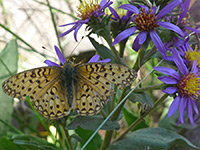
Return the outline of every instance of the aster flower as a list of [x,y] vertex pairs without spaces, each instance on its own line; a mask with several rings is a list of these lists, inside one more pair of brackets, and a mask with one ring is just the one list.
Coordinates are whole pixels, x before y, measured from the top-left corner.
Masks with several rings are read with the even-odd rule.
[[[99,62],[100,56],[96,54],[97,55],[95,55],[90,59],[88,63],[97,62],[102,63],[106,63],[110,62],[111,59],[107,58],[109,59],[100,60]],[[66,61],[65,57],[64,56],[60,50],[57,46],[54,46],[56,53],[62,65],[64,65]],[[45,63],[49,66],[55,66],[60,67],[62,66],[58,64],[49,60],[45,60],[44,63]]]
[[113,8],[110,6],[108,7],[110,11],[112,14],[111,19],[115,21],[119,21],[122,20],[122,24],[123,23],[130,19],[130,18],[133,14],[134,13],[129,11],[125,12],[124,10],[122,11],[121,12],[118,8],[117,11]]
[[[188,38],[184,40],[181,39],[176,37],[176,38],[173,39],[175,40],[171,42],[166,44],[166,46],[167,50],[172,51],[172,49],[175,49],[178,54],[179,52],[179,54],[182,58],[184,62],[185,63],[186,63],[188,67],[191,67],[195,59],[197,61],[197,65],[200,69],[200,51],[198,49],[197,44],[194,49],[193,49],[189,43],[189,38]],[[163,59],[170,61],[174,61],[173,57],[172,56],[168,56]]]
[[164,67],[155,67],[154,69],[163,73],[169,75],[169,76],[158,77],[158,79],[169,85],[169,87],[162,91],[168,94],[175,94],[176,96],[171,105],[170,106],[168,113],[168,117],[171,117],[177,110],[179,107],[179,112],[180,116],[179,118],[179,122],[184,123],[184,115],[186,108],[188,111],[188,116],[191,123],[194,127],[194,120],[193,109],[197,116],[199,116],[199,112],[196,103],[196,101],[200,95],[200,74],[199,70],[197,66],[197,62],[196,60],[193,62],[191,70],[188,70],[183,60],[177,51],[174,49],[173,51],[172,49],[172,54],[174,61],[178,68],[181,73],[180,75],[177,71],[173,69]]
[[188,30],[192,31],[196,33],[199,33],[200,35],[200,30],[195,29],[191,27],[189,19],[190,19],[188,14],[188,12],[191,0],[186,0],[180,4],[182,13],[180,14],[177,24],[179,24],[180,27],[181,25],[181,29],[182,27],[184,31]]
[[138,51],[143,43],[146,41],[147,37],[148,33],[149,34],[156,47],[163,56],[166,56],[165,48],[163,43],[158,35],[156,31],[159,26],[166,28],[175,32],[184,37],[185,34],[183,32],[179,27],[169,22],[165,22],[161,21],[161,18],[165,16],[165,15],[169,13],[183,1],[180,0],[174,0],[174,1],[165,6],[157,15],[156,12],[156,8],[154,7],[151,9],[145,6],[140,5],[141,9],[139,9],[136,7],[130,4],[126,4],[119,7],[120,8],[128,10],[137,14],[133,16],[132,21],[135,25],[132,27],[123,31],[117,36],[112,44],[112,46],[127,38],[133,34],[137,30],[139,30],[139,33],[133,43],[132,48],[136,51]]
[[77,33],[79,29],[80,29],[83,24],[88,24],[88,23],[93,16],[97,18],[104,15],[104,10],[113,3],[109,1],[111,0],[101,0],[100,4],[99,5],[97,0],[85,0],[80,3],[80,4],[78,8],[78,13],[79,11],[78,17],[82,18],[81,19],[75,22],[67,24],[62,25],[59,27],[62,27],[70,25],[74,25],[73,27],[63,33],[58,36],[61,37],[62,37],[68,34],[73,31],[74,31],[74,38],[77,42]]

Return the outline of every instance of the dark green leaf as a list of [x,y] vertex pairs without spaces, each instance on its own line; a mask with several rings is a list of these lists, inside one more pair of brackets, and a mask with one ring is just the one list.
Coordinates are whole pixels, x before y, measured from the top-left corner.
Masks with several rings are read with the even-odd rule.
[[[99,150],[101,146],[102,142],[101,136],[98,134],[97,133],[94,137],[86,147],[85,150]],[[79,126],[75,131],[81,138],[83,141],[82,143],[81,141],[81,145],[82,147],[85,143],[90,137],[93,133],[95,131],[85,130],[81,128]]]
[[[17,72],[17,68],[18,56],[17,44],[15,40],[11,40],[2,51],[0,54],[0,72],[1,70],[0,79],[0,85],[9,77],[11,76],[11,73],[14,74]],[[9,96],[6,95],[2,90],[2,86],[0,86],[0,107],[0,118],[4,121],[8,123],[10,123],[11,116],[13,111],[13,99]],[[5,134],[6,133],[8,129],[7,126],[6,126],[0,122],[0,136]]]
[[90,41],[95,48],[97,52],[103,59],[109,58],[112,60],[109,62],[114,63],[116,63],[117,62],[114,55],[113,55],[112,51],[103,45],[98,43],[99,42],[94,41],[96,40],[91,37],[88,37]]
[[[66,127],[67,130],[73,130],[77,128],[78,127],[80,127],[87,130],[96,130],[101,123],[103,122],[104,118],[102,116],[98,115],[94,116],[78,116],[68,125]],[[120,127],[117,121],[110,121],[108,120],[101,129],[106,130],[116,130],[120,128]]]
[[139,102],[145,104],[146,104],[152,107],[153,105],[153,103],[151,98],[146,92],[143,92],[139,93],[133,93],[129,96],[129,100],[135,103],[135,102]]
[[132,149],[139,150],[147,150],[145,149],[152,150],[184,150],[192,148],[196,149],[200,149],[194,145],[188,140],[184,137],[174,132],[167,130],[163,128],[144,128],[146,129],[141,129],[136,131],[129,134],[123,139],[115,143],[108,148],[108,150],[134,150]]
[[30,135],[15,135],[10,138],[6,137],[2,137],[0,140],[1,141],[0,144],[0,149],[11,150],[9,149],[18,150],[49,150],[57,150],[57,148],[56,146],[52,144],[47,142],[48,141],[43,140],[40,138]]
[[[122,109],[124,110],[122,110],[126,121],[129,126],[137,119],[139,118],[135,116],[134,115],[134,114],[130,112],[125,108]],[[140,122],[133,130],[130,131],[134,131],[142,128],[148,127],[145,122],[146,121],[144,121]]]

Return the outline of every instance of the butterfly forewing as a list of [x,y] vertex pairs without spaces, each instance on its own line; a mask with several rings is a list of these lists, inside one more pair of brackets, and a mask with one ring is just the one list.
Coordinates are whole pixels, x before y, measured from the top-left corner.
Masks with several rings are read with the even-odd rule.
[[66,97],[64,92],[63,87],[60,86],[60,72],[61,68],[53,66],[54,67],[45,67],[37,68],[25,71],[17,74],[11,77],[2,84],[3,89],[5,93],[13,97],[21,99],[25,99],[27,95],[28,97],[29,95],[31,102],[32,100],[33,105],[43,116],[47,118],[54,119],[62,117],[66,115],[68,115],[68,113],[71,108],[69,108]]
[[111,83],[114,83],[118,85],[120,89],[121,89],[132,84],[136,77],[136,72],[133,70],[121,65],[116,64],[98,63],[89,63],[87,64],[77,65],[76,68],[78,72],[78,76],[77,77],[80,84],[78,84],[78,89],[80,89],[77,96],[76,108],[81,115],[93,115],[99,112],[100,111],[99,109],[101,105],[106,103],[109,99],[109,98],[114,92],[112,88],[111,87]]
[[114,92],[111,87],[111,83],[118,85],[120,89],[121,89],[132,84],[136,77],[136,72],[133,70],[121,65],[116,64],[100,63],[91,63],[74,65],[73,63],[66,62],[63,67],[51,66],[53,67],[43,67],[25,71],[17,74],[11,77],[3,83],[2,87],[5,93],[9,95],[21,99],[25,99],[28,95],[34,106],[44,117],[51,119],[55,119],[60,118],[69,114],[72,108],[76,110],[81,115],[94,115],[100,112],[104,104],[108,101],[110,97]]

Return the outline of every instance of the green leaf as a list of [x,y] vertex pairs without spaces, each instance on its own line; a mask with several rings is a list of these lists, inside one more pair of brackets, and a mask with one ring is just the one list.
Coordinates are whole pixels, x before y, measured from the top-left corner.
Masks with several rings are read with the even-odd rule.
[[[97,133],[94,137],[86,147],[85,150],[99,150],[101,146],[102,142],[101,136],[98,134]],[[86,130],[79,127],[75,130],[75,131],[83,141],[82,143],[81,141],[81,145],[82,147],[85,143],[90,137],[93,133],[95,131]]]
[[19,150],[50,150],[57,150],[58,148],[54,145],[46,141],[41,139],[41,138],[30,135],[13,135],[13,136],[9,138],[10,137],[2,137],[0,140],[0,149],[6,150],[10,149]]
[[[134,116],[134,114],[130,112],[125,108],[123,108],[122,112],[123,112],[125,119],[129,127],[137,118],[138,120],[138,117]],[[133,130],[130,131],[134,131],[139,129],[148,127],[145,122],[146,121],[144,121],[140,122]]]
[[[14,74],[17,72],[18,53],[18,52],[16,40],[11,40],[2,51],[0,54],[0,72],[1,70],[0,79],[0,85],[9,77],[11,76],[11,73]],[[13,98],[10,98],[12,97],[6,95],[2,90],[2,86],[0,86],[0,107],[0,116],[1,120],[6,121],[4,122],[10,123],[11,116],[13,111]],[[5,135],[5,133],[9,130],[7,129],[9,128],[0,122],[0,136]]]
[[151,98],[146,92],[143,92],[139,93],[133,93],[129,96],[129,100],[135,103],[135,102],[139,102],[145,104],[146,104],[152,107],[153,105],[153,103]]
[[141,129],[136,131],[129,134],[123,139],[109,146],[108,150],[123,150],[121,149],[128,150],[134,150],[132,149],[139,150],[146,150],[144,149],[153,150],[184,150],[193,148],[194,149],[200,149],[194,145],[188,140],[184,137],[174,132],[167,130],[163,128],[144,128],[146,129]]
[[[80,127],[87,130],[96,130],[103,121],[105,119],[102,116],[98,115],[94,116],[78,116],[68,125],[66,127],[67,130],[73,130],[77,128],[78,127]],[[101,129],[104,130],[118,130],[120,127],[117,121],[112,121],[108,120]]]
[[96,40],[91,37],[88,37],[90,41],[96,50],[97,52],[103,59],[109,58],[112,60],[109,62],[114,63],[116,63],[117,62],[114,55],[113,55],[112,51],[103,45],[98,43],[99,42],[94,41]]

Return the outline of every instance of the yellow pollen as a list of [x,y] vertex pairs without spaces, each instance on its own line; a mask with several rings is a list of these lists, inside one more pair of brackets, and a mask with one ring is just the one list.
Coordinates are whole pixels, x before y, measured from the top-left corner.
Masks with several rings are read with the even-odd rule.
[[136,17],[134,21],[137,26],[139,30],[144,31],[150,31],[155,30],[153,29],[159,26],[157,23],[156,17],[155,14],[151,13],[152,11],[150,8],[149,11],[146,15],[145,10],[143,7],[140,12]]
[[197,60],[197,65],[200,69],[200,51],[197,51],[197,46],[196,44],[194,51],[191,51],[191,45],[189,48],[187,52],[186,53],[185,57],[186,59],[190,64],[192,66],[194,60]]
[[98,4],[98,0],[85,0],[83,1],[81,2],[83,3],[79,3],[81,4],[77,7],[78,13],[78,17],[79,17],[83,20],[84,20],[90,17],[96,10],[100,9],[101,5],[100,7],[100,4]]
[[193,72],[191,72],[185,76],[179,81],[178,85],[177,85],[179,89],[179,94],[180,92],[181,96],[187,96],[192,98],[197,97],[198,97],[200,88],[200,78],[197,74],[196,76]]

